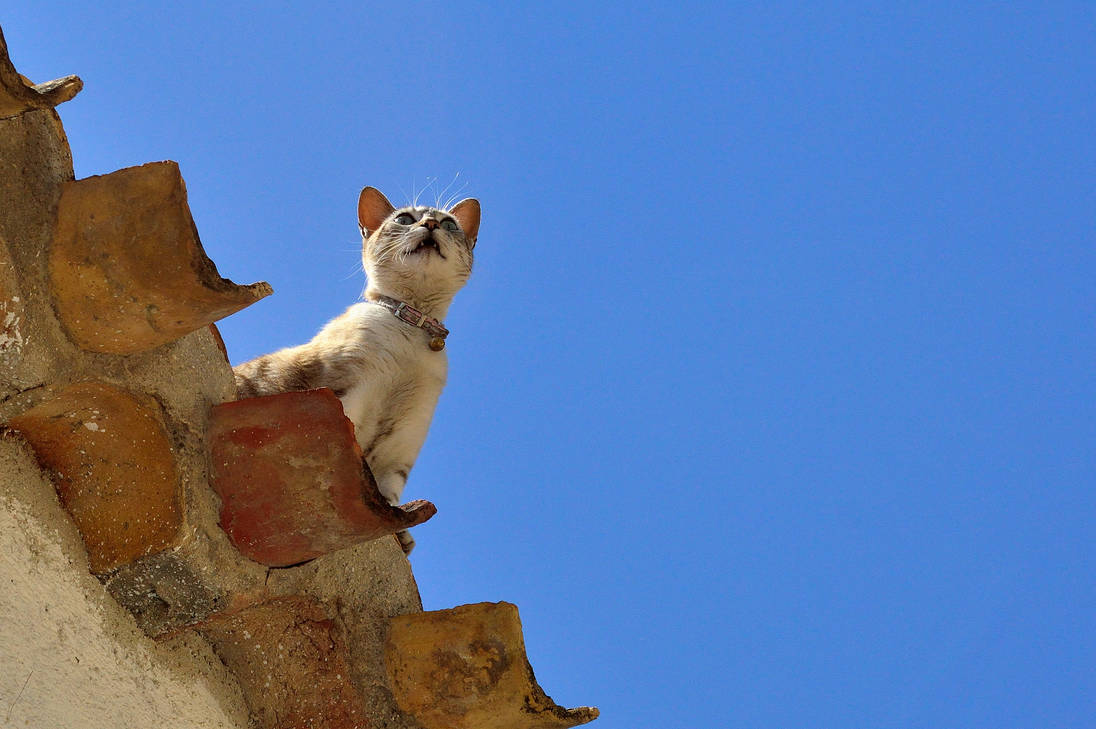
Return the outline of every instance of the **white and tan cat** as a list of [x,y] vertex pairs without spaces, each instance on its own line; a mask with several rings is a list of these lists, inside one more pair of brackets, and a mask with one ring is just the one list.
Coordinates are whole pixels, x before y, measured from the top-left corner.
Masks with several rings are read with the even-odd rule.
[[[365,187],[359,196],[358,219],[363,238],[363,262],[367,277],[366,298],[326,325],[310,342],[259,357],[234,368],[239,398],[324,387],[334,390],[353,425],[364,458],[375,477],[382,496],[396,505],[424,440],[447,375],[447,356],[443,349],[447,331],[441,323],[454,296],[470,276],[481,210],[477,199],[465,199],[448,210],[413,205],[397,209],[375,188]],[[415,541],[404,531],[399,536],[405,551],[409,553]]]

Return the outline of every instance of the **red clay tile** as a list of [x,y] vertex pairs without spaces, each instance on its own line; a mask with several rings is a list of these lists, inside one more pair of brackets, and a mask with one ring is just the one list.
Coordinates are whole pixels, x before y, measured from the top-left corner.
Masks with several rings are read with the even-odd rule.
[[248,558],[269,566],[285,566],[297,564],[344,547],[388,535],[423,522],[437,512],[429,501],[414,501],[398,507],[387,504],[363,462],[351,423],[345,416],[340,402],[330,389],[322,389],[246,399],[214,406],[209,431],[212,455],[212,485],[222,499],[220,523],[236,547]]
[[308,596],[280,597],[233,613],[218,615],[196,627],[213,645],[216,652],[238,680],[254,720],[264,729],[363,729],[368,726],[361,697],[351,678],[346,646],[339,628],[328,616],[322,604]]
[[53,398],[9,420],[8,427],[20,432],[32,446],[40,463],[52,473],[61,502],[73,518],[87,546],[92,573],[101,574],[149,554],[161,551],[177,543],[182,519],[175,461],[167,431],[155,401],[101,382],[87,382],[68,386]]

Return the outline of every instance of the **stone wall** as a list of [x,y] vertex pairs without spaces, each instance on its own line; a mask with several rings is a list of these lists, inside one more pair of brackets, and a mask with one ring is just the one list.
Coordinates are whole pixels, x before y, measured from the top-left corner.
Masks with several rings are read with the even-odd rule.
[[525,656],[515,607],[501,602],[423,613],[414,577],[393,533],[431,518],[437,509],[425,500],[392,507],[379,495],[337,399],[328,389],[237,401],[230,368],[213,322],[271,293],[265,282],[241,286],[221,277],[201,246],[178,165],[162,161],[75,181],[69,147],[55,105],[75,96],[82,84],[75,76],[35,86],[15,72],[0,34],[0,581],[0,711],[11,726],[64,727],[158,725],[207,727],[566,727],[592,720],[597,709],[557,707],[536,684]]

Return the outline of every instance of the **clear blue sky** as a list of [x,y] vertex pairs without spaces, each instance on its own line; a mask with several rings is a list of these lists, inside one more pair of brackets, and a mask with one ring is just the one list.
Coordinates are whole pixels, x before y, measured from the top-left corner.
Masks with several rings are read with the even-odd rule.
[[14,61],[35,82],[76,72],[87,86],[61,110],[80,177],[165,158],[180,162],[201,238],[223,275],[241,283],[270,280],[276,295],[221,323],[233,362],[306,339],[360,295],[355,196],[368,183],[400,203],[429,180],[452,182],[484,205],[475,274],[449,313],[451,378],[405,496],[434,500],[440,513],[418,530],[414,566],[427,610],[492,599],[519,604],[532,663],[543,686],[561,705],[599,704],[601,729],[768,727],[1096,727],[1096,289],[1096,6],[1091,3],[668,3],[375,3],[311,4],[21,2],[0,14]]

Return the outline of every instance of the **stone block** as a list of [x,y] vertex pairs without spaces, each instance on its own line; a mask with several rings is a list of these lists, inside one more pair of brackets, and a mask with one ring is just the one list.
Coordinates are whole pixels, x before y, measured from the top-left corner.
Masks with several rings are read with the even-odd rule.
[[394,616],[423,611],[410,563],[395,537],[370,541],[320,557],[306,564],[288,569],[271,569],[266,585],[273,595],[308,595],[328,606],[343,630],[348,647],[351,673],[363,699],[366,711],[375,727],[387,729],[423,729],[414,718],[400,711],[391,693],[384,660],[384,643],[389,621]]
[[69,76],[36,85],[30,82],[16,71],[10,59],[6,42],[0,29],[0,119],[10,118],[32,110],[50,108],[73,98],[82,88],[82,82],[77,76]]
[[437,511],[431,502],[419,500],[397,507],[387,503],[365,465],[350,422],[343,413],[341,403],[331,390],[323,388],[247,399],[216,405],[211,415],[209,436],[212,458],[212,485],[222,500],[220,523],[234,545],[247,557],[267,566],[287,566],[301,563],[332,551],[377,538],[423,523]]
[[155,400],[98,381],[69,385],[44,402],[10,419],[7,426],[23,435],[33,449],[40,464],[50,472],[62,503],[74,520],[87,547],[93,573],[102,574],[147,555],[165,550],[177,542],[183,518],[174,456],[166,427]]
[[187,202],[185,186],[176,163],[167,160],[63,184],[49,258],[49,276],[59,318],[73,341],[85,350],[125,355],[158,347],[239,310],[273,292],[265,281],[243,287],[221,277],[202,247]]
[[227,608],[232,598],[221,583],[220,575],[212,574],[207,566],[188,549],[163,551],[143,557],[122,566],[102,578],[109,593],[132,614],[139,627],[151,637],[160,637],[206,619],[212,614]]
[[277,598],[227,614],[218,615],[197,627],[239,682],[253,719],[264,729],[365,729],[368,725],[361,698],[353,684],[347,659],[347,649],[340,630],[319,602],[309,597],[290,596]]
[[413,716],[427,729],[563,729],[592,721],[600,714],[595,707],[564,708],[556,705],[537,683],[526,657],[521,626],[516,606],[502,602],[465,605],[450,609],[403,615],[392,618],[385,648],[385,660],[393,693],[400,708]]

